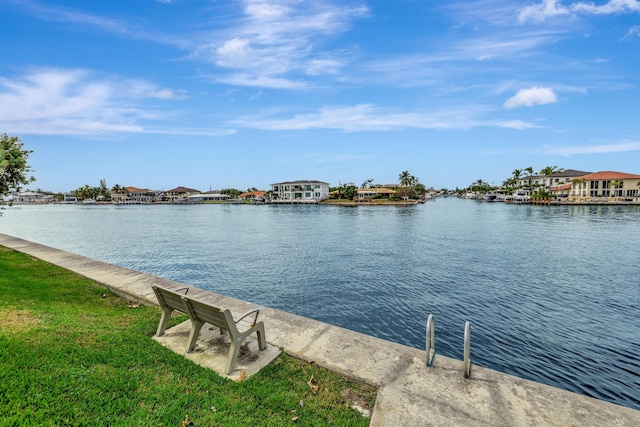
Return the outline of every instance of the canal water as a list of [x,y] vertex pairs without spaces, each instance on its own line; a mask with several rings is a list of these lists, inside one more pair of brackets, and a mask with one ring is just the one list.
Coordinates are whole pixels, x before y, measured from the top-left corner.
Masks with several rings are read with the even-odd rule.
[[343,207],[319,205],[236,205],[80,206],[76,205],[16,206],[4,210],[0,220],[0,232],[130,268],[315,319],[418,348],[424,348],[426,316],[435,315],[437,353],[462,360],[464,323],[470,321],[472,363],[640,410],[640,208],[619,206],[530,206],[441,198],[412,207]]

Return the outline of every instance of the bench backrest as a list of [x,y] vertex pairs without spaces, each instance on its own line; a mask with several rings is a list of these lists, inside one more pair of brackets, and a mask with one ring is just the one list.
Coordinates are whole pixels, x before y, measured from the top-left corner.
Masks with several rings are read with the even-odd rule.
[[185,298],[190,315],[194,318],[200,321],[205,322],[228,331],[232,336],[237,334],[237,329],[233,317],[228,309],[222,309],[197,300]]
[[177,293],[168,289],[157,286],[152,287],[161,306],[167,307],[189,315],[192,319],[208,323],[222,329],[229,331],[230,335],[235,336],[239,333],[232,315],[228,309],[222,309]]
[[183,295],[167,289],[155,286],[152,286],[153,290],[159,302],[162,306],[174,309],[179,311],[185,314],[189,314],[188,308]]

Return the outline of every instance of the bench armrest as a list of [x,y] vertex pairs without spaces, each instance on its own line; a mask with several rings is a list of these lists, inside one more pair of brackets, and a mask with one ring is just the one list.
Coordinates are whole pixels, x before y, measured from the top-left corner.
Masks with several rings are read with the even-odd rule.
[[253,326],[257,323],[257,319],[259,314],[259,309],[252,309],[242,315],[236,320],[235,321],[236,324],[241,321],[246,317],[254,313],[255,313],[255,319],[254,317],[252,324],[251,322],[251,326]]

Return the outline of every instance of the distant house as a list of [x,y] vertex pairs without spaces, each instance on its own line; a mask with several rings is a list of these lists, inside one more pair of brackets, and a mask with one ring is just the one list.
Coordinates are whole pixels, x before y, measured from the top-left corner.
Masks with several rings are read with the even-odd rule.
[[248,200],[264,199],[266,195],[266,191],[250,191],[252,192],[247,192],[241,193],[238,197],[238,198]]
[[161,198],[165,201],[176,201],[177,199],[186,200],[189,196],[193,195],[200,194],[199,190],[189,188],[180,186],[170,190],[164,192]]
[[561,198],[570,196],[570,195],[572,188],[572,183],[567,183],[569,184],[565,184],[553,187],[552,187],[548,190],[557,197],[561,197]]
[[218,192],[208,192],[206,193],[194,194],[187,197],[188,203],[200,203],[218,201],[227,201],[230,197],[229,195]]
[[640,175],[631,174],[613,171],[602,171],[588,174],[572,180],[571,197],[619,197],[632,200],[639,196],[640,188]]
[[45,195],[41,193],[28,191],[14,195],[13,202],[16,203],[34,204],[37,203],[48,203],[52,201],[53,197],[49,195]]
[[76,203],[78,202],[78,198],[76,196],[74,192],[65,192],[63,195],[63,203]]
[[[555,187],[560,185],[564,185],[574,179],[585,175],[591,173],[591,172],[570,169],[562,170],[555,173],[550,177],[535,174],[531,176],[531,186],[543,186],[547,188]],[[524,176],[519,178],[518,185],[520,187],[525,187],[529,185],[529,176]]]
[[396,191],[390,188],[384,187],[377,187],[373,188],[362,188],[357,190],[357,198],[360,200],[368,200],[372,199],[376,197],[385,197],[387,198],[396,193]]
[[123,199],[130,200],[141,203],[150,203],[159,200],[162,192],[158,190],[151,190],[143,188],[130,187],[126,187],[127,194],[116,193],[112,193],[112,199],[117,200]]
[[313,201],[318,202],[329,198],[329,184],[321,181],[314,181],[298,180],[271,184],[272,192],[271,200],[280,201],[294,202],[298,201],[303,202],[311,202]]

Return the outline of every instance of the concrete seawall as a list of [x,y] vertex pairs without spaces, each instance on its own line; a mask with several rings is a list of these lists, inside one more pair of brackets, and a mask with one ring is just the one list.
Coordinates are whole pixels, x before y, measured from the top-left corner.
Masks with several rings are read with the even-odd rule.
[[[640,426],[640,411],[635,410],[519,378],[474,365],[469,379],[463,377],[463,362],[437,355],[433,367],[427,368],[423,351],[267,307],[261,307],[261,317],[265,324],[268,343],[283,348],[288,353],[380,387],[371,421],[372,426],[601,426]],[[109,264],[0,233],[0,244],[70,270],[101,284],[127,299],[148,305],[158,305],[150,285],[157,284],[170,288],[185,287],[183,284]],[[219,306],[225,306],[236,312],[242,312],[255,306],[250,303],[193,287],[190,293]]]

